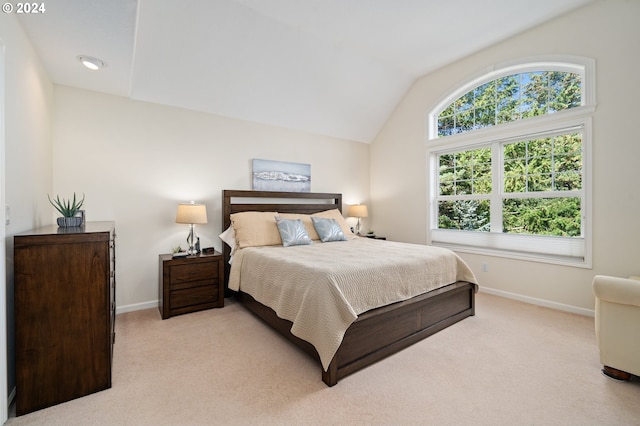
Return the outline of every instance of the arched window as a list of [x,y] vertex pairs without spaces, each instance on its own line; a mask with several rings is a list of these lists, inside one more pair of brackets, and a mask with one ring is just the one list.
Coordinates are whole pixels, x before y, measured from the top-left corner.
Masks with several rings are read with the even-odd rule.
[[508,75],[485,83],[471,90],[457,99],[438,115],[437,125],[438,136],[445,136],[465,132],[531,117],[552,113],[581,105],[581,77],[579,73],[556,71],[540,71]]
[[443,99],[429,114],[428,137],[430,204],[429,242],[463,251],[590,267],[590,169],[591,115],[595,109],[594,62],[580,57],[566,61],[544,60],[498,66],[463,85]]

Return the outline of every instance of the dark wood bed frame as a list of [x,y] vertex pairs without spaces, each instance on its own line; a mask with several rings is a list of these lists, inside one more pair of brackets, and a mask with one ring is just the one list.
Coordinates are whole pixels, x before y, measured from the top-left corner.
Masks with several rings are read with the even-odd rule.
[[[322,380],[329,386],[335,385],[339,379],[364,368],[415,343],[469,316],[475,315],[475,284],[460,281],[407,300],[362,313],[346,332],[341,345],[333,358],[327,371],[322,370]],[[342,195],[335,193],[301,193],[234,190],[223,190],[223,230],[230,226],[230,214],[247,211],[272,211],[288,213],[310,214],[330,209],[336,208],[342,211]],[[317,352],[311,344],[293,335],[290,331],[292,323],[278,317],[272,309],[258,302],[249,295],[241,292],[234,292],[235,296],[246,308],[311,355],[319,359]],[[227,245],[223,244],[226,272],[225,276],[228,281],[230,249]]]

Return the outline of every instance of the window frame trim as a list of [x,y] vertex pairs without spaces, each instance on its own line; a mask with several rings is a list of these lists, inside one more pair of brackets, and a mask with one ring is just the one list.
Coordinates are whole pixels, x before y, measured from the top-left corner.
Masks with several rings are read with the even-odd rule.
[[524,58],[492,65],[477,73],[466,82],[447,92],[428,113],[426,138],[431,144],[440,139],[446,139],[455,138],[466,133],[439,137],[437,133],[437,122],[439,114],[453,102],[473,89],[496,79],[515,74],[543,71],[556,71],[571,72],[580,74],[583,82],[581,90],[581,106],[557,112],[501,124],[497,126],[492,126],[474,130],[474,135],[478,132],[496,127],[509,127],[513,124],[527,121],[527,128],[534,120],[558,115],[565,116],[580,116],[593,113],[596,105],[595,76],[595,60],[590,58],[565,55],[549,55]]
[[[428,113],[428,126],[426,134],[428,202],[429,219],[427,229],[427,243],[452,249],[456,251],[585,268],[592,268],[592,139],[592,116],[596,109],[595,96],[595,61],[589,58],[562,56],[548,57],[513,61],[490,67],[446,95]],[[446,152],[504,143],[510,140],[523,140],[543,134],[569,131],[574,128],[583,133],[583,183],[582,218],[583,236],[579,238],[573,237],[576,242],[583,241],[583,258],[550,254],[522,251],[485,246],[446,242],[434,240],[433,236],[447,230],[437,228],[438,215],[437,208],[438,180],[436,174],[438,169],[437,156]],[[449,104],[476,87],[503,76],[527,72],[549,70],[580,72],[582,79],[581,106],[557,112],[452,135],[437,137],[437,117]],[[552,241],[556,237],[521,235],[515,238],[529,238]],[[508,235],[511,240],[514,235],[495,232],[492,228],[487,238],[492,240],[497,237]],[[498,175],[499,179],[493,181],[502,183],[502,171],[492,167],[492,173]],[[539,67],[562,67],[562,69],[543,69]],[[492,190],[491,197],[498,192]],[[496,203],[492,203],[492,213]]]

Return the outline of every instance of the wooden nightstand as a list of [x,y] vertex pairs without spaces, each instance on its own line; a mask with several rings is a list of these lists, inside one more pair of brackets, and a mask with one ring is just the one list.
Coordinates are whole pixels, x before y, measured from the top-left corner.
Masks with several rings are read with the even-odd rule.
[[159,256],[159,310],[164,320],[173,316],[213,308],[220,308],[224,306],[224,274],[223,257],[221,253],[215,252],[213,254],[179,258],[173,258],[171,254],[163,254]]

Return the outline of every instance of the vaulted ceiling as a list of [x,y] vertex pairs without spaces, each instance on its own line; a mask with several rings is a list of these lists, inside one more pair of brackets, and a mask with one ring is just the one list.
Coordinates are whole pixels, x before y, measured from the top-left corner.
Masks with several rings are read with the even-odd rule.
[[[46,11],[40,14],[18,15],[54,83],[230,117],[363,142],[371,141],[416,78],[463,57],[592,1],[587,0],[181,0],[57,0],[45,3]],[[103,60],[107,66],[98,71],[90,71],[80,65],[77,55],[89,55]]]

